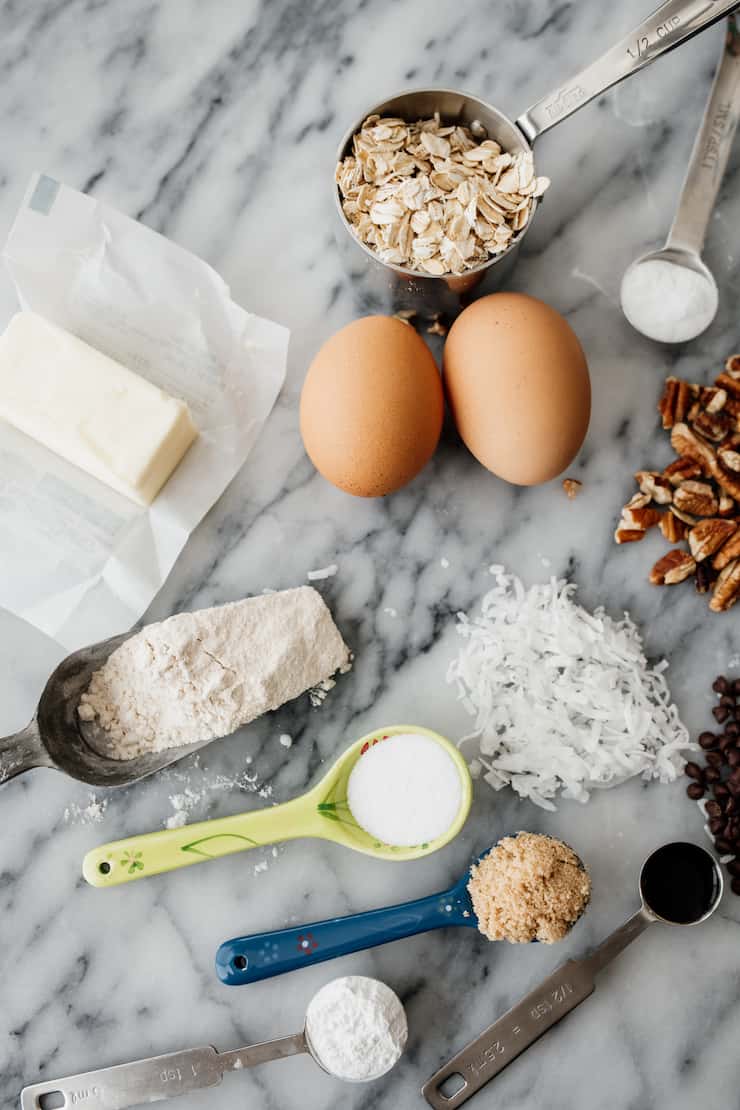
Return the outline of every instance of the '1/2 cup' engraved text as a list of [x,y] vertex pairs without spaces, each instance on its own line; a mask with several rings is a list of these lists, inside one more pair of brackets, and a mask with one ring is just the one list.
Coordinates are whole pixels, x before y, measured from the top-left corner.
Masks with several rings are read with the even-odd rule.
[[632,45],[627,47],[627,53],[635,62],[648,54],[652,47],[667,37],[681,25],[681,18],[677,14],[657,26],[654,35],[644,35],[635,40]]

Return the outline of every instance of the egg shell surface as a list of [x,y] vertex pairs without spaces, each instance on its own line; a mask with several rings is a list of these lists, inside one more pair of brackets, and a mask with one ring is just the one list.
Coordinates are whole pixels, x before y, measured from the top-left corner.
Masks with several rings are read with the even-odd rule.
[[413,479],[431,458],[439,439],[443,422],[444,396],[439,371],[429,349],[412,326],[390,316],[370,316],[355,320],[328,339],[312,361],[305,379],[300,402],[300,427],[305,449],[319,472],[334,485],[355,496],[376,497],[395,491]]
[[547,481],[564,472],[579,451],[588,430],[591,404],[590,379],[585,355],[576,335],[565,319],[549,305],[523,293],[494,293],[476,301],[462,312],[449,331],[443,355],[444,383],[454,421],[467,448],[492,473],[513,484],[527,486]]

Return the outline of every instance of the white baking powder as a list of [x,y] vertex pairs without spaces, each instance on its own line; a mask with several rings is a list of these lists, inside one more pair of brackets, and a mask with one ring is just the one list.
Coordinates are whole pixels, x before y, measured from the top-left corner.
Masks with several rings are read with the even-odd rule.
[[674,343],[686,342],[701,334],[713,320],[717,310],[718,298],[716,286],[703,274],[680,264],[657,258],[637,263],[626,270],[621,287],[621,301],[623,310],[629,322],[642,334],[659,342]]
[[403,1054],[408,1034],[406,1015],[402,1004],[395,993],[383,982],[362,976],[349,976],[333,980],[317,992],[309,1004],[306,1017],[306,1034],[313,1054],[325,1070],[340,1079],[357,1082],[368,1081],[382,1076],[392,1068]]
[[328,688],[333,672],[349,668],[349,652],[319,592],[306,586],[190,613],[179,614],[163,622],[147,626],[116,649],[99,671],[95,672],[78,708],[81,720],[98,723],[98,736],[88,737],[102,753],[116,759],[127,759],[148,752],[205,741],[232,733],[237,728],[309,690]]
[[432,738],[423,734],[405,733],[388,737],[372,745],[357,761],[348,779],[348,805],[355,819],[365,830],[384,844],[405,847],[423,845],[445,834],[457,817],[462,801],[462,785],[459,770],[448,752]]

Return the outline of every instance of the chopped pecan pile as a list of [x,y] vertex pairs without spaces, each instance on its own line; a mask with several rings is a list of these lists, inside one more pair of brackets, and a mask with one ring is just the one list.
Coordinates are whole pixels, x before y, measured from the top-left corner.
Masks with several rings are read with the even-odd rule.
[[675,547],[655,563],[648,578],[655,585],[672,585],[693,577],[699,593],[711,593],[709,608],[717,612],[731,608],[740,597],[740,354],[731,356],[713,386],[707,387],[668,377],[658,408],[664,429],[671,431],[671,444],[678,458],[661,472],[642,470],[634,475],[639,489],[625,506],[614,536],[617,544],[640,541],[649,529],[657,525],[667,542],[676,545],[686,542],[688,548]]

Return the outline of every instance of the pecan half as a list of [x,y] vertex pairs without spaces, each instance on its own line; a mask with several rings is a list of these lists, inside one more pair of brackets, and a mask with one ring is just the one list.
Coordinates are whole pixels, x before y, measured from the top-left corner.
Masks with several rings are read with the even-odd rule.
[[659,523],[662,514],[656,509],[651,506],[643,507],[634,507],[626,506],[623,511],[621,522],[629,528],[638,528],[643,531],[647,531],[655,525]]
[[688,459],[699,465],[704,475],[711,475],[713,468],[716,464],[716,460],[713,449],[704,441],[698,438],[696,434],[684,423],[677,423],[671,430],[671,445],[676,453],[683,459]]
[[734,426],[734,419],[729,412],[721,411],[714,413],[707,410],[698,412],[692,420],[693,428],[707,439],[716,442],[720,442]]
[[719,549],[737,530],[737,524],[732,521],[715,518],[701,521],[689,531],[688,537],[689,547],[697,563],[716,553]]
[[663,473],[663,477],[668,478],[672,485],[677,486],[681,484],[684,480],[696,478],[702,475],[703,471],[700,465],[688,458],[678,458],[664,469]]
[[694,480],[686,480],[674,492],[674,503],[676,508],[683,512],[702,517],[708,517],[716,515],[718,508],[718,501],[710,484]]
[[616,543],[621,544],[633,542],[637,542],[643,539],[646,533],[643,529],[629,529],[620,522],[620,526],[618,526],[615,532],[614,537]]
[[653,471],[638,471],[635,475],[640,491],[660,505],[669,504],[673,498],[673,491],[671,482],[660,473]]
[[696,395],[696,389],[686,381],[674,377],[670,377],[666,380],[663,394],[658,404],[658,410],[662,418],[663,429],[671,429],[675,424],[683,422]]
[[717,482],[727,494],[736,500],[740,500],[740,475],[725,467],[719,460],[715,460],[713,472],[713,476]]
[[721,491],[718,504],[718,515],[722,517],[734,515],[735,510],[735,502],[729,495]]
[[715,414],[721,411],[725,407],[728,398],[726,390],[713,386],[708,387],[701,387],[699,391],[699,405],[707,412],[711,414]]
[[696,561],[690,553],[680,549],[673,549],[656,562],[649,575],[649,581],[655,585],[669,585],[681,583],[696,571]]
[[624,509],[631,508],[642,508],[650,504],[651,499],[649,495],[641,492],[636,492],[630,499]]
[[735,379],[740,379],[740,354],[733,354],[728,357],[725,364],[725,372]]
[[740,558],[728,563],[721,572],[714,586],[713,594],[708,607],[715,612],[721,612],[730,609],[735,603],[740,595]]
[[713,557],[712,564],[715,569],[720,571],[732,561],[736,558],[740,556],[740,531],[736,530],[728,540],[721,547]]
[[688,531],[688,526],[676,516],[672,509],[663,514],[659,523],[660,530],[664,537],[669,543],[674,544],[679,542],[684,539]]
[[726,468],[736,473],[740,473],[740,452],[729,446],[721,446],[717,450],[718,458],[721,464]]
[[720,388],[725,390],[728,395],[736,398],[740,397],[740,378],[726,370],[715,379],[715,385]]

